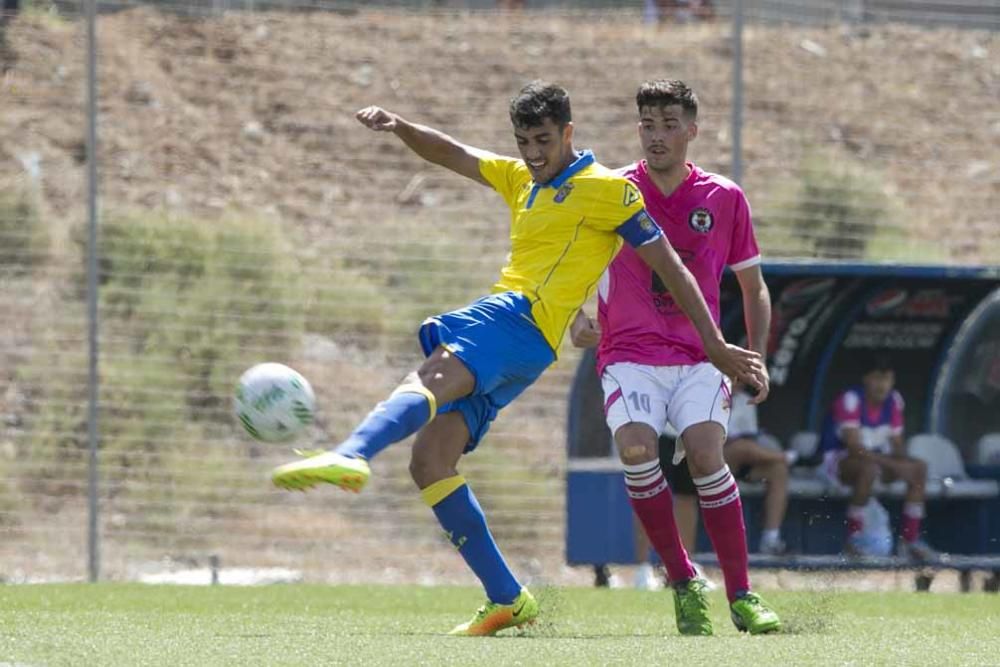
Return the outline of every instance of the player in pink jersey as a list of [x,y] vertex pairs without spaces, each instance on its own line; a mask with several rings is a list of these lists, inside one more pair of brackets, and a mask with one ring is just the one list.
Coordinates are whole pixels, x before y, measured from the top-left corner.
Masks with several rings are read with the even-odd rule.
[[[657,439],[669,420],[678,432],[676,461],[686,455],[699,497],[703,521],[722,567],[733,622],[738,629],[755,634],[780,630],[780,620],[750,588],[745,528],[738,486],[723,459],[731,396],[731,381],[709,362],[698,337],[664,287],[629,249],[623,248],[599,282],[598,324],[579,311],[570,331],[576,345],[598,345],[598,369],[604,390],[606,418],[622,459],[629,501],[666,568],[674,589],[677,626],[682,634],[712,634],[704,581],[698,578],[682,544],[674,517],[672,496],[660,464]],[[638,132],[645,159],[621,170],[642,192],[646,206],[697,281],[714,318],[719,321],[720,280],[726,265],[735,271],[742,290],[750,350],[764,352],[770,319],[770,297],[760,272],[760,255],[753,233],[748,202],[736,183],[686,162],[687,144],[697,136],[697,97],[682,81],[660,81],[642,83],[636,98],[639,114]],[[767,377],[753,402],[767,398]]]

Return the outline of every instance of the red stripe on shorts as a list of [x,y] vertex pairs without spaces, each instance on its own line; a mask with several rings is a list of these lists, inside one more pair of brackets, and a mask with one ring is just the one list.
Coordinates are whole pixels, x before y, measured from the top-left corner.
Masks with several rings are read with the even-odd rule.
[[623,393],[621,388],[618,388],[609,396],[604,406],[605,417],[607,415],[608,411],[615,401],[622,397]]

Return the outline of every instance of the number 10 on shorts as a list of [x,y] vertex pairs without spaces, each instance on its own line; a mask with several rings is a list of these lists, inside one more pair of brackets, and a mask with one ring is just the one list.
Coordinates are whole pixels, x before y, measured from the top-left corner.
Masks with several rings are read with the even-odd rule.
[[651,412],[651,403],[649,394],[643,393],[643,394],[633,391],[628,395],[628,399],[636,411],[642,411],[648,414]]

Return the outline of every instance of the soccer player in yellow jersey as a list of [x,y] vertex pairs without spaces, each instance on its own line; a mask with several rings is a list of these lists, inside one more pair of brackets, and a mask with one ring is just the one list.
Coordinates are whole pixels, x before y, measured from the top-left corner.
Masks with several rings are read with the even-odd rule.
[[554,360],[568,326],[625,239],[658,274],[695,327],[710,359],[722,372],[756,386],[763,372],[759,355],[725,343],[694,280],[647,213],[637,188],[597,163],[592,152],[574,150],[569,96],[562,87],[536,81],[523,88],[510,104],[510,115],[521,159],[504,157],[459,143],[451,137],[376,106],[360,110],[355,117],[370,130],[393,133],[421,157],[496,190],[511,209],[511,253],[491,294],[462,309],[426,319],[418,335],[427,359],[334,450],[275,468],[273,482],[284,489],[305,489],[324,482],[359,492],[370,475],[368,461],[389,445],[417,432],[410,463],[411,475],[448,536],[485,588],[487,600],[473,618],[450,631],[457,635],[491,635],[503,629],[531,622],[538,615],[538,603],[513,575],[495,543],[476,498],[456,468],[461,455],[475,449],[499,411],[537,379]]

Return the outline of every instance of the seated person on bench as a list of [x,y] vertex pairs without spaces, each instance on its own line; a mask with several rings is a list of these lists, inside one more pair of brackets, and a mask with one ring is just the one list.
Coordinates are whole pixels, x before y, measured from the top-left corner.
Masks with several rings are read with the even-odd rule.
[[925,511],[924,503],[927,469],[926,462],[907,456],[904,438],[904,400],[895,387],[895,373],[889,359],[883,355],[874,355],[869,359],[861,384],[848,388],[836,397],[825,420],[820,445],[823,454],[822,473],[830,480],[850,487],[852,491],[847,512],[847,535],[845,553],[854,556],[870,556],[872,550],[864,541],[864,508],[870,498],[875,481],[880,479],[888,484],[901,478],[907,485],[897,551],[900,556],[915,560],[928,560],[936,554],[920,537],[921,524]]

